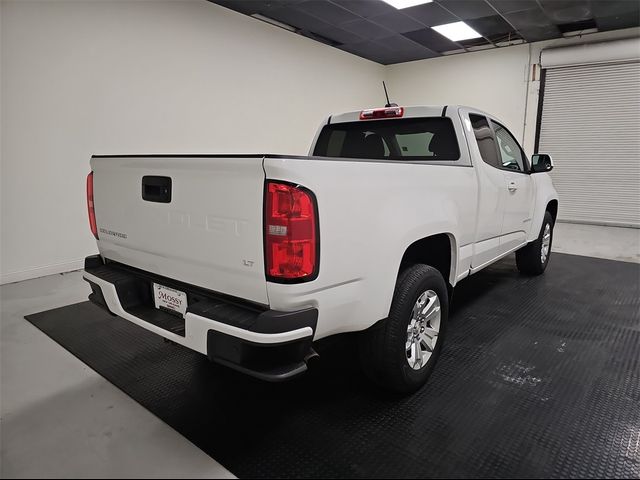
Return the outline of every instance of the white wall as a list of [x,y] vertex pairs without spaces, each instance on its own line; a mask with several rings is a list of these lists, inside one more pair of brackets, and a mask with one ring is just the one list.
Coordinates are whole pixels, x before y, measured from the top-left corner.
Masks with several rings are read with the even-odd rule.
[[472,106],[492,113],[505,122],[517,137],[521,138],[523,123],[523,112],[526,99],[528,45],[521,45],[512,47],[437,58],[426,61],[419,61],[390,66],[387,73],[388,87],[393,93],[394,101],[400,104],[458,104]]
[[91,153],[245,152],[305,154],[318,124],[327,114],[381,104],[381,80],[386,77],[393,100],[401,104],[467,104],[487,110],[502,119],[521,140],[529,153],[533,148],[539,81],[527,82],[530,64],[538,63],[541,48],[640,35],[640,28],[597,34],[570,41],[562,39],[384,67],[201,0],[151,1],[10,1],[0,0],[1,59],[0,242],[0,284],[81,267],[83,257],[97,251],[87,225],[84,184]]
[[384,67],[201,0],[181,1],[30,1],[2,1],[1,8],[1,189],[0,281],[4,283],[81,267],[82,258],[97,251],[88,227],[85,199],[85,179],[91,154],[101,153],[204,152],[263,152],[305,154],[319,122],[332,112],[356,109],[379,103]]
[[622,30],[588,35],[581,38],[561,39],[476,52],[399,64],[387,67],[386,76],[387,84],[394,101],[402,105],[419,104],[459,104],[471,106],[484,110],[501,119],[520,141],[524,141],[523,146],[529,154],[533,153],[539,92],[539,69],[535,80],[532,75],[531,66],[539,63],[541,49],[640,36],[640,28]]

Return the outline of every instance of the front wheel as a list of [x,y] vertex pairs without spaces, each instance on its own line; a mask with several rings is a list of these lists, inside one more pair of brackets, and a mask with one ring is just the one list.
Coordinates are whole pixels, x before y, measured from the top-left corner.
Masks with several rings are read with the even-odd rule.
[[404,393],[414,392],[426,382],[434,367],[440,352],[448,316],[448,293],[446,284],[438,269],[419,263],[408,268],[399,275],[390,311],[389,317],[371,329],[362,333],[360,340],[360,351],[361,363],[366,375],[375,383],[382,387]]
[[518,269],[522,273],[530,275],[541,275],[545,270],[550,260],[554,224],[552,215],[547,211],[544,217],[542,226],[539,235],[537,239],[529,243],[516,252],[516,261]]

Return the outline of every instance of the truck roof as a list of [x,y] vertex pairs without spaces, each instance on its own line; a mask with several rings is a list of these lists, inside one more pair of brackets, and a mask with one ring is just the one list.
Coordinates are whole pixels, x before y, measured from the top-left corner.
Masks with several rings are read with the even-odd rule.
[[[486,115],[492,118],[492,116],[476,108],[459,105],[420,105],[408,106],[398,105],[403,108],[402,118],[428,117],[439,116],[444,116],[448,110],[455,110],[456,111],[461,108],[469,109]],[[383,108],[385,107],[372,107],[366,109],[342,113],[330,116],[325,124],[334,123],[338,123],[358,121],[360,118],[360,113],[364,110]]]

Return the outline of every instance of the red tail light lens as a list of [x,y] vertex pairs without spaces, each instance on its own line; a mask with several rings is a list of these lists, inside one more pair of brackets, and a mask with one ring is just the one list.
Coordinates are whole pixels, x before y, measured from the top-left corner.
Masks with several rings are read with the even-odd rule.
[[365,110],[361,111],[359,118],[362,120],[374,119],[389,118],[402,117],[404,113],[403,107],[385,107],[387,108],[382,108]]
[[317,209],[315,197],[310,191],[302,187],[279,182],[268,181],[265,190],[265,257],[267,278],[272,281],[291,282],[312,280],[317,276],[319,251],[318,240]]
[[89,221],[91,231],[95,238],[98,239],[98,234],[94,206],[93,178],[93,172],[90,172],[87,177],[87,201]]

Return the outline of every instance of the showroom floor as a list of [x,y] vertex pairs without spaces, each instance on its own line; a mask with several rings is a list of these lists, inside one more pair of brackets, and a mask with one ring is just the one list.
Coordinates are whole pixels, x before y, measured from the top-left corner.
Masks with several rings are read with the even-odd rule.
[[[228,471],[175,431],[23,319],[25,315],[86,300],[89,290],[78,271],[1,286],[0,291],[2,319],[0,344],[1,364],[1,472],[2,477],[72,477],[81,476],[104,477],[209,477],[232,476]],[[640,230],[565,224],[558,224],[554,241],[554,251],[640,263]]]
[[553,250],[558,252],[631,262],[640,263],[640,229],[611,227],[565,223],[558,223],[554,229]]
[[0,473],[3,478],[66,477],[173,477],[191,478],[233,477],[227,470],[133,400],[24,320],[26,314],[84,301],[90,291],[79,272],[67,273],[1,286],[1,301],[2,315],[0,352],[1,356],[1,443]]

